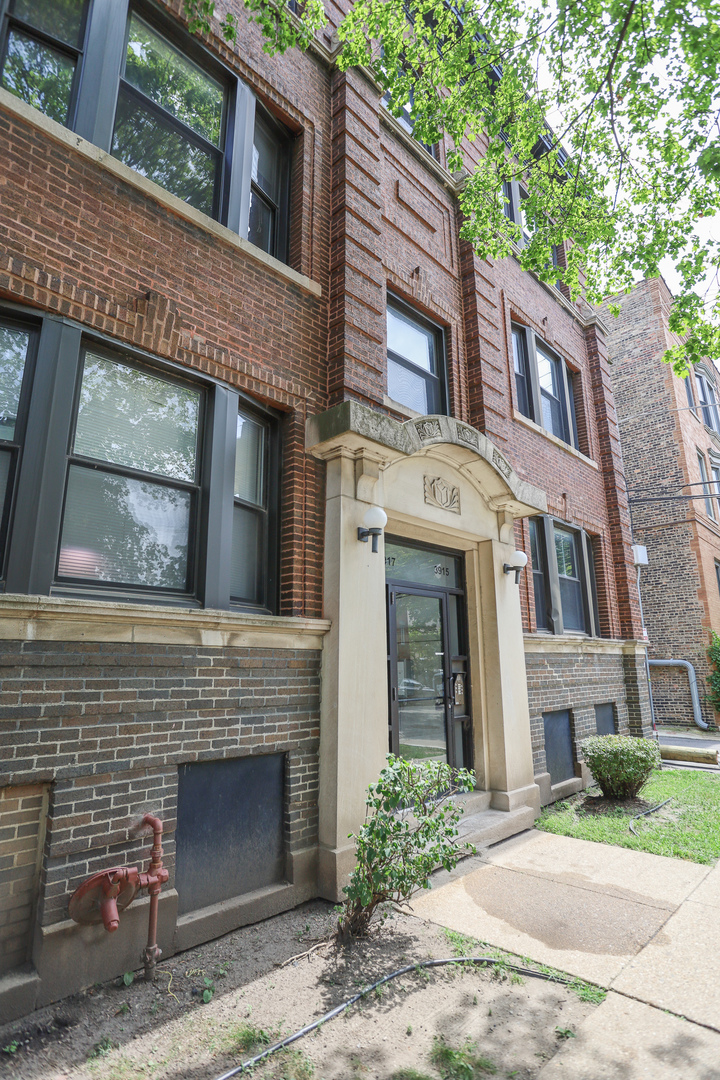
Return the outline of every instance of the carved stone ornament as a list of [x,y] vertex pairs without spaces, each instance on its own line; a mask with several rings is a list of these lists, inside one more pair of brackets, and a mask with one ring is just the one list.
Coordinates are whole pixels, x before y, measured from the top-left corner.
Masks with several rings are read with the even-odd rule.
[[495,449],[493,452],[493,463],[497,468],[506,478],[509,477],[512,470],[510,465],[502,455]]
[[473,447],[477,449],[479,445],[478,433],[474,429],[458,424],[456,428],[457,432],[457,437],[460,442]]
[[415,425],[416,430],[421,439],[426,440],[441,437],[441,429],[438,420],[423,420],[417,422]]
[[424,503],[455,513],[461,514],[459,489],[440,477],[424,476]]

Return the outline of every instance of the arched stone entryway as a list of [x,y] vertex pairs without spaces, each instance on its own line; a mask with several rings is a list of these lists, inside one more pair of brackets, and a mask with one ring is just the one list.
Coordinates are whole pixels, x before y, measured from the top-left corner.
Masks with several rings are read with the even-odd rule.
[[510,813],[524,807],[539,810],[539,790],[534,784],[519,592],[513,576],[502,571],[514,551],[513,520],[547,510],[545,493],[517,477],[504,455],[481,432],[448,416],[427,416],[400,423],[354,402],[347,402],[307,421],[307,451],[327,462],[324,573],[325,614],[333,623],[324,643],[320,759],[320,889],[324,896],[337,900],[352,865],[353,848],[347,836],[363,822],[366,785],[376,779],[388,751],[388,665],[384,553],[358,541],[357,531],[369,506],[382,506],[388,517],[386,534],[398,541],[456,553],[463,561],[463,584],[467,614],[467,659],[472,698],[469,736],[479,792],[486,792],[482,805]]

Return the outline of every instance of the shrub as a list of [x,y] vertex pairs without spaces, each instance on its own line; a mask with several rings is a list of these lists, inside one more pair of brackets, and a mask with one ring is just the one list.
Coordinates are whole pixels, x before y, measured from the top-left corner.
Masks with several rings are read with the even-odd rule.
[[339,936],[363,936],[379,904],[390,902],[401,909],[420,888],[429,888],[429,876],[438,866],[451,870],[464,855],[474,853],[474,847],[457,843],[458,823],[464,809],[449,797],[474,788],[474,774],[465,770],[452,771],[446,763],[417,760],[408,761],[389,755],[387,765],[382,771],[377,783],[369,786],[366,801],[366,819],[356,838],[356,865],[344,890],[346,897],[338,924]]
[[635,797],[650,777],[652,770],[661,766],[660,752],[656,742],[628,736],[606,735],[587,738],[581,744],[585,761],[605,797],[621,800]]
[[717,633],[711,630],[711,643],[707,651],[708,657],[713,667],[707,678],[710,688],[709,698],[716,711],[720,711],[720,638]]

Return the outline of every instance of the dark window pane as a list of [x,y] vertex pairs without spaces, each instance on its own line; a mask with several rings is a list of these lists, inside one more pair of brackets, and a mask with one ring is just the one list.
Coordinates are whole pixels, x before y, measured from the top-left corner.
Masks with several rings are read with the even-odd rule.
[[14,0],[11,12],[19,18],[43,31],[49,35],[76,47],[81,46],[81,37],[85,0]]
[[575,534],[555,527],[555,548],[559,579],[562,614],[564,629],[586,631],[582,586],[579,577],[579,562],[577,554],[577,543]]
[[689,375],[684,378],[684,382],[685,386],[688,405],[693,412],[695,412],[695,401],[694,401],[692,388],[690,376]]
[[385,545],[386,579],[453,588],[459,588],[461,583],[461,558],[434,550],[408,546],[388,540]]
[[260,591],[260,568],[259,564],[262,541],[263,516],[258,512],[236,505],[234,509],[232,546],[230,567],[231,595],[234,599],[238,599],[258,604],[262,602]]
[[250,200],[248,237],[249,241],[268,253],[272,254],[274,250],[275,216],[276,211],[268,205],[262,197],[255,191],[251,191]]
[[266,429],[261,424],[239,413],[237,423],[234,492],[235,497],[259,506],[264,505],[264,465]]
[[577,567],[575,543],[574,535],[556,527],[555,530],[555,542],[558,573],[562,576],[577,577]]
[[62,124],[67,122],[69,106],[75,69],[75,61],[57,50],[12,28],[8,35],[6,56],[2,77],[2,85],[13,94],[44,113],[54,120]]
[[214,208],[214,195],[217,170],[217,158],[215,154],[204,150],[185,138],[154,112],[142,105],[121,88],[119,92],[113,139],[112,155],[202,212],[212,216]]
[[0,326],[0,439],[14,441],[19,400],[27,352],[29,336],[27,333]]
[[428,401],[428,382],[419,374],[389,358],[388,359],[388,395],[394,400],[422,414],[426,414],[432,411],[433,407]]
[[564,628],[573,630],[586,631],[582,599],[581,585],[579,581],[560,577],[560,593]]
[[541,539],[539,535],[539,527],[536,521],[530,520],[531,565],[533,572],[533,584],[536,626],[540,629],[548,629],[548,624],[546,591],[545,584],[546,567]]
[[142,373],[137,370],[88,353],[85,358],[74,446],[74,453],[191,483],[195,482],[200,395],[197,391]]
[[187,582],[188,546],[191,496],[186,492],[146,482],[71,465],[69,472],[58,572],[58,576],[117,583],[184,590]]
[[282,150],[274,136],[258,115],[255,122],[251,178],[276,206],[279,201],[282,161]]
[[434,341],[434,334],[430,331],[394,309],[387,308],[387,323],[388,349],[426,371],[435,374]]
[[512,334],[515,377],[519,411],[524,415],[532,419],[533,415],[527,375],[527,366],[526,343],[524,333],[518,330],[513,330]]
[[148,24],[133,14],[130,19],[125,68],[125,79],[159,105],[216,146],[220,146],[224,97],[223,87],[153,30]]
[[2,518],[7,490],[9,473],[11,458],[11,453],[7,451],[0,451],[0,519]]

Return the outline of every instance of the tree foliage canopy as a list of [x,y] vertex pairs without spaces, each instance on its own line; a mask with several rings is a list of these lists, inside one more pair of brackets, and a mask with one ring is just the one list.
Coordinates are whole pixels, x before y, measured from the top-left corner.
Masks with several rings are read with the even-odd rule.
[[[671,258],[680,280],[669,328],[685,340],[666,355],[679,373],[702,358],[720,359],[720,301],[708,302],[702,292],[704,279],[720,270],[720,242],[699,236],[698,221],[711,218],[720,210],[720,0],[356,0],[338,27],[338,67],[364,66],[387,94],[388,107],[397,117],[411,100],[415,136],[427,145],[446,139],[448,167],[465,178],[459,198],[465,217],[462,233],[482,257],[503,257],[515,250],[523,266],[548,281],[562,279],[576,298],[583,288],[590,304],[627,290],[640,278],[658,276],[662,259]],[[297,16],[276,0],[244,0],[250,18],[260,24],[270,54],[295,46],[306,48],[326,20],[321,0],[307,0]],[[519,226],[505,214],[503,183],[519,179],[527,195],[523,207],[532,238],[518,253]],[[208,30],[215,13],[215,0],[184,0],[194,31]],[[566,268],[552,266],[552,247],[566,241]],[[234,17],[221,16],[222,32],[232,41],[238,33]]]

